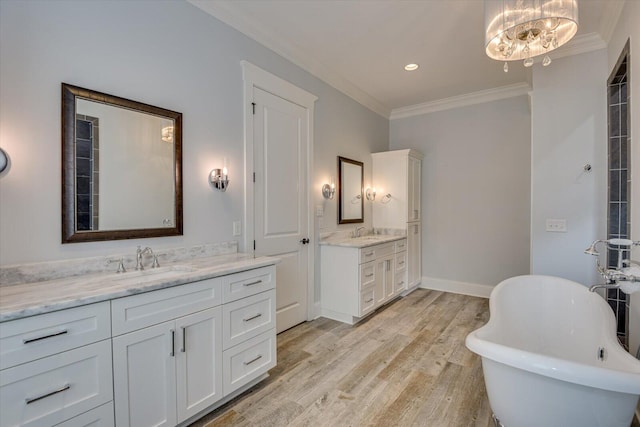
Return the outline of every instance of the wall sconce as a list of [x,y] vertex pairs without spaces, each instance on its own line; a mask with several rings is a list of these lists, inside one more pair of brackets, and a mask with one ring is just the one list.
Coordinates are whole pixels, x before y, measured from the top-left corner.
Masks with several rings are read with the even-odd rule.
[[212,169],[209,175],[209,183],[215,188],[223,192],[225,192],[227,188],[229,183],[227,167],[225,165],[222,170],[220,169]]
[[384,195],[381,200],[381,203],[385,204],[389,202],[390,201],[392,197],[390,193],[388,193]]
[[374,188],[370,188],[368,187],[365,191],[366,199],[370,201],[375,201],[376,195],[376,189]]
[[1,148],[0,149],[0,173],[1,173],[7,168],[8,164],[8,156],[5,151]]
[[331,179],[331,183],[325,183],[322,188],[322,194],[324,198],[330,200],[334,198],[335,192],[336,191],[335,184],[333,177]]

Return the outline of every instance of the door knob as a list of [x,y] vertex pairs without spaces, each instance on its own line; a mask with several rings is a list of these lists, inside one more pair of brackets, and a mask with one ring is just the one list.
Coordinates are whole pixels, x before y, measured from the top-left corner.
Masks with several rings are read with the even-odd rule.
[[307,238],[303,238],[303,239],[299,241],[303,244],[307,244],[311,241]]

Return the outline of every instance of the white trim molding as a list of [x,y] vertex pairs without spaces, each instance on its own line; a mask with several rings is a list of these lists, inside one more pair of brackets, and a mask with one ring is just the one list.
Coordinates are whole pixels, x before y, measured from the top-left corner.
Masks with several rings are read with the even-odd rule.
[[589,52],[601,49],[606,48],[607,44],[603,38],[597,33],[589,33],[583,35],[574,37],[571,41],[549,54],[552,59],[556,59],[560,58]]
[[339,91],[375,113],[388,120],[391,110],[375,98],[328,67],[315,60],[312,53],[303,51],[285,38],[277,36],[236,13],[229,4],[207,0],[187,0],[192,4],[274,52]]
[[516,83],[518,84],[509,85],[466,94],[429,102],[393,109],[391,113],[390,120],[398,119],[420,115],[477,104],[489,102],[528,94],[531,90],[530,84],[524,83]]
[[489,285],[454,281],[445,279],[426,277],[423,276],[420,288],[447,292],[472,296],[478,297],[489,298],[490,294],[494,287]]
[[609,44],[612,36],[623,10],[625,4],[625,0],[610,0],[605,3],[605,8],[602,17],[599,32],[606,44]]

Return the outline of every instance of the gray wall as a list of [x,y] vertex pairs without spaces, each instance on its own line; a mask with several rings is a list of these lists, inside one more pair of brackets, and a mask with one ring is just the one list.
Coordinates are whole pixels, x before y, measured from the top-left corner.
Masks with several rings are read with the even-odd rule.
[[390,149],[413,148],[424,154],[422,179],[423,243],[423,284],[429,287],[430,281],[459,282],[493,286],[505,278],[529,273],[530,158],[530,117],[528,96],[520,96],[512,98],[401,119],[392,120],[390,127]]
[[[557,59],[548,67],[533,67],[532,123],[532,212],[531,227],[532,249],[532,273],[560,276],[587,285],[597,283],[598,278],[593,257],[583,254],[583,250],[595,239],[606,238],[607,139],[606,130],[606,79],[606,49],[594,52]],[[567,233],[545,232],[545,220],[549,219],[567,219]],[[589,174],[583,170],[584,164],[592,164],[592,170]]]
[[[319,188],[327,175],[336,173],[336,155],[343,155],[367,162],[366,173],[370,176],[370,153],[388,149],[388,121],[250,39],[186,2],[176,1],[124,1],[120,2],[40,1],[0,1],[0,144],[11,157],[11,168],[0,179],[0,265],[132,252],[138,244],[159,248],[232,241],[232,222],[243,219],[243,88],[240,61],[244,59],[318,96],[315,118],[314,175],[315,186],[311,189],[315,204],[325,205]],[[173,110],[183,112],[184,236],[158,239],[61,245],[60,130],[60,82],[65,82]],[[231,182],[227,193],[211,191],[206,176],[213,167],[221,167],[226,156]],[[336,200],[326,204],[323,226],[328,230],[336,228]],[[365,212],[370,223],[370,205]]]

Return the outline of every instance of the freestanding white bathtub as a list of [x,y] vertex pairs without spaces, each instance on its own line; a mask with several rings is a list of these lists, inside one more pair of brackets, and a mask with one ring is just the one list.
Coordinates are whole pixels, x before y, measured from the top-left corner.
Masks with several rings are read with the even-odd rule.
[[504,427],[550,426],[577,427],[597,426],[606,427],[630,427],[640,393],[640,362],[624,350],[617,341],[614,314],[604,299],[581,284],[556,277],[530,275],[507,279],[495,287],[490,296],[490,320],[486,325],[468,335],[466,339],[466,347],[481,356],[489,402],[496,417]]

